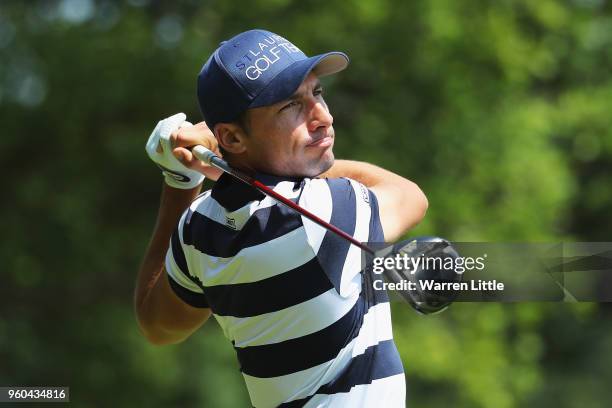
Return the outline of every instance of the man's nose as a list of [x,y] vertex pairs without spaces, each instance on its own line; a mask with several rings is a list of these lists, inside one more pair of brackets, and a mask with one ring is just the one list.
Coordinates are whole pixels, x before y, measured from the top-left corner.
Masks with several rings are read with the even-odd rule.
[[327,128],[333,125],[333,117],[330,113],[328,109],[326,104],[320,100],[317,100],[312,102],[311,112],[309,124],[309,131],[314,132],[321,128]]

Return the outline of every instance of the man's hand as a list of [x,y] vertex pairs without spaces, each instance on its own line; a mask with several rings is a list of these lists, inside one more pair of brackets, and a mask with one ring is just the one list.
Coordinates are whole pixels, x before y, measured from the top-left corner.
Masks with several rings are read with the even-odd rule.
[[182,189],[193,189],[202,183],[205,175],[215,180],[219,177],[220,172],[194,158],[187,148],[199,144],[203,145],[213,151],[218,152],[217,142],[214,136],[203,122],[194,126],[185,121],[186,117],[185,113],[178,113],[159,122],[150,136],[146,146],[147,155],[162,169],[167,184],[172,187]]
[[192,126],[182,126],[171,133],[170,138],[173,155],[187,168],[198,172],[215,181],[222,173],[222,171],[204,163],[195,157],[190,150],[192,146],[201,145],[214,152],[217,156],[222,157],[218,145],[217,141],[214,135],[207,126],[204,121]]

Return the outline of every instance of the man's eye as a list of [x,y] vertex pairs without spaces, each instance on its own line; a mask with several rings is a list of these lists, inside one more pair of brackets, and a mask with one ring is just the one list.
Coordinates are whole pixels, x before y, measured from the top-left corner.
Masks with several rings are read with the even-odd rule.
[[323,90],[322,88],[318,88],[313,91],[313,95],[318,96],[323,94]]
[[292,101],[282,107],[280,110],[281,111],[285,110],[294,106],[297,106],[298,104],[298,102],[294,101]]

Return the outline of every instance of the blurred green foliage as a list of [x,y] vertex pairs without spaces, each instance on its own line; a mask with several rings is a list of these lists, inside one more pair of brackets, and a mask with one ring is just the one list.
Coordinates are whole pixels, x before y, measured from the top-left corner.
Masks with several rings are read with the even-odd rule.
[[[227,407],[248,406],[248,399],[232,349],[214,322],[180,345],[159,348],[147,344],[137,330],[131,303],[135,275],[156,216],[161,177],[144,153],[144,142],[157,120],[182,110],[195,122],[200,119],[195,96],[195,76],[218,42],[248,28],[261,27],[283,34],[309,54],[335,49],[346,51],[353,60],[348,70],[327,80],[326,96],[335,118],[338,157],[370,161],[414,179],[426,192],[431,203],[427,218],[412,234],[436,234],[457,241],[610,241],[612,198],[612,6],[603,0],[471,0],[339,0],[329,1],[253,0],[248,4],[238,1],[61,0],[0,3],[0,155],[5,182],[1,216],[3,274],[0,289],[0,385],[70,385],[73,407],[134,406]],[[603,304],[457,304],[442,315],[425,318],[394,304],[394,331],[407,373],[409,405],[423,407],[607,407],[612,397],[612,341],[611,308]]]

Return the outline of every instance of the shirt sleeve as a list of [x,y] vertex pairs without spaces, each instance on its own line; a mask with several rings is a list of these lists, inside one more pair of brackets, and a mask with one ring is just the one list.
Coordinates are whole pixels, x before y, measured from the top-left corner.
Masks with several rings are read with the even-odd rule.
[[176,295],[186,303],[194,307],[203,308],[210,307],[204,293],[204,288],[201,282],[197,277],[190,274],[186,254],[189,249],[181,239],[183,227],[187,212],[187,210],[180,219],[177,227],[171,236],[170,243],[165,260],[165,267],[170,285]]
[[[354,180],[346,178],[335,178],[333,179],[306,179],[299,201],[300,206],[306,209],[350,235],[361,242],[380,242],[384,241],[376,196],[362,184]],[[356,291],[361,290],[361,271],[364,263],[362,250],[344,239],[302,216],[302,221],[309,244],[317,256],[319,263],[339,294],[344,297],[349,296]]]

